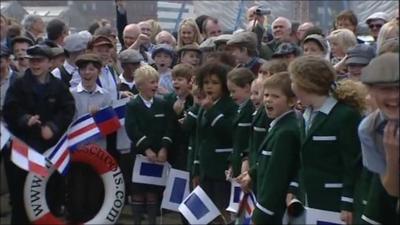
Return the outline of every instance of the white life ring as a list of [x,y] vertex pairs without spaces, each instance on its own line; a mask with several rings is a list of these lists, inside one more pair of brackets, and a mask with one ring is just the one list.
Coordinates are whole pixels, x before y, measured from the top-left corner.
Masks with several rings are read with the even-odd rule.
[[[125,200],[125,187],[122,173],[116,162],[105,150],[94,144],[85,146],[72,154],[72,162],[78,162],[88,164],[92,167],[101,178],[105,186],[104,188],[105,194],[104,201],[98,213],[90,220],[83,224],[115,224],[123,208]],[[24,198],[25,206],[28,217],[33,224],[63,224],[65,223],[52,214],[49,209],[46,200],[46,188],[48,177],[44,178],[31,173],[29,173],[26,179],[24,187]]]

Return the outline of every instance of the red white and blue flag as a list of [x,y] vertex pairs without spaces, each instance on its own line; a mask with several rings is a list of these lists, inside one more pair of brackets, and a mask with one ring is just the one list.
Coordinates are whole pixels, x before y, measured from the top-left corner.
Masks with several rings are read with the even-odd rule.
[[68,146],[67,135],[63,135],[62,137],[55,146],[48,150],[45,154],[49,160],[53,165],[58,172],[63,175],[66,175],[67,172],[69,167],[70,157],[70,153],[68,149]]
[[103,137],[93,118],[90,114],[88,114],[80,118],[73,123],[68,131],[67,136],[68,134],[67,140],[68,138],[68,146],[71,151],[77,150],[79,147],[83,145],[94,141]]
[[117,115],[117,114],[112,107],[107,107],[97,112],[93,115],[93,118],[100,131],[103,136],[106,136],[117,131],[121,126],[121,124]]
[[255,197],[253,193],[251,191],[250,193],[246,193],[243,198],[241,203],[240,212],[242,212],[242,216],[243,220],[242,220],[241,224],[245,225],[249,225],[252,224],[251,217],[252,217],[252,213],[254,209],[256,204],[255,201]]
[[46,157],[30,147],[21,141],[15,138],[13,138],[12,142],[11,161],[20,168],[30,172],[32,172],[36,174],[45,177],[49,176],[48,169],[46,166]]

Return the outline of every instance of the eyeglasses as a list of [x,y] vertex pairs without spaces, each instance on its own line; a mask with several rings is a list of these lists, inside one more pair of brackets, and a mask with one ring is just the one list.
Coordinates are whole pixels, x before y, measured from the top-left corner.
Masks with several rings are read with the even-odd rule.
[[369,27],[370,29],[377,28],[379,29],[380,28],[384,25],[382,24],[369,24]]

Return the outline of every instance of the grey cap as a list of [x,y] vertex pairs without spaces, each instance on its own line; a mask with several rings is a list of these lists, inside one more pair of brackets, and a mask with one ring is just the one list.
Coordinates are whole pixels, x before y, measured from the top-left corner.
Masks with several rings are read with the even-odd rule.
[[139,63],[144,60],[143,56],[141,55],[139,51],[132,49],[127,49],[121,52],[120,52],[118,57],[122,65],[123,64],[131,63],[134,64]]
[[257,49],[257,37],[255,33],[248,31],[242,31],[244,32],[235,33],[232,37],[227,43],[227,45],[238,45],[242,47],[244,47],[250,50],[256,51]]
[[53,57],[60,56],[60,55],[64,55],[65,53],[64,49],[61,47],[55,47],[51,48],[53,55]]
[[232,39],[233,35],[231,34],[221,34],[223,35],[218,35],[220,36],[216,37],[214,41],[215,45],[224,44],[225,44],[230,40]]
[[299,47],[295,44],[290,42],[282,42],[277,48],[273,54],[272,58],[273,57],[278,57],[290,54],[295,54],[296,56],[300,55],[300,51]]
[[353,47],[348,49],[347,54],[347,58],[345,62],[346,65],[352,64],[356,64],[367,65],[375,56],[375,49],[372,47],[368,45],[364,44],[358,44]]
[[159,44],[155,46],[152,52],[151,58],[152,57],[154,60],[155,55],[159,53],[160,52],[164,52],[170,55],[173,60],[175,57],[175,52],[172,46],[168,44]]
[[399,53],[385,53],[375,58],[370,62],[368,66],[364,67],[362,70],[361,80],[363,83],[372,85],[372,84],[395,85],[399,85]]
[[69,52],[78,52],[86,49],[89,39],[86,37],[80,34],[76,33],[69,35],[64,39],[65,45],[64,44],[64,49]]
[[215,37],[209,37],[200,44],[199,49],[202,51],[210,51],[215,50],[216,46],[215,42],[214,44]]
[[388,17],[387,13],[381,12],[375,12],[366,19],[366,24],[368,24],[372,21],[370,20],[375,20],[380,19],[385,21],[385,22],[389,21],[389,17]]
[[43,44],[40,44],[32,46],[27,49],[27,58],[51,58],[53,57],[53,53],[52,49],[48,46]]
[[308,41],[313,40],[317,42],[322,48],[324,53],[327,53],[328,49],[328,44],[326,39],[322,36],[318,34],[311,34],[304,38],[304,39],[302,44],[306,43]]

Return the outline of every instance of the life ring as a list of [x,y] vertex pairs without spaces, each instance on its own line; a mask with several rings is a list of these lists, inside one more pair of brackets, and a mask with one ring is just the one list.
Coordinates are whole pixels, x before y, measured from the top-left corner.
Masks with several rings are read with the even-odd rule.
[[[91,144],[92,145],[87,145],[73,153],[71,158],[72,162],[77,162],[89,164],[101,178],[104,184],[104,201],[98,213],[90,220],[83,224],[114,224],[117,220],[123,208],[125,200],[125,187],[122,173],[116,161],[104,150],[97,145]],[[28,217],[33,224],[63,224],[65,223],[53,215],[50,211],[46,201],[46,187],[49,176],[45,178],[29,173],[26,179],[24,187],[24,198],[25,206]]]

